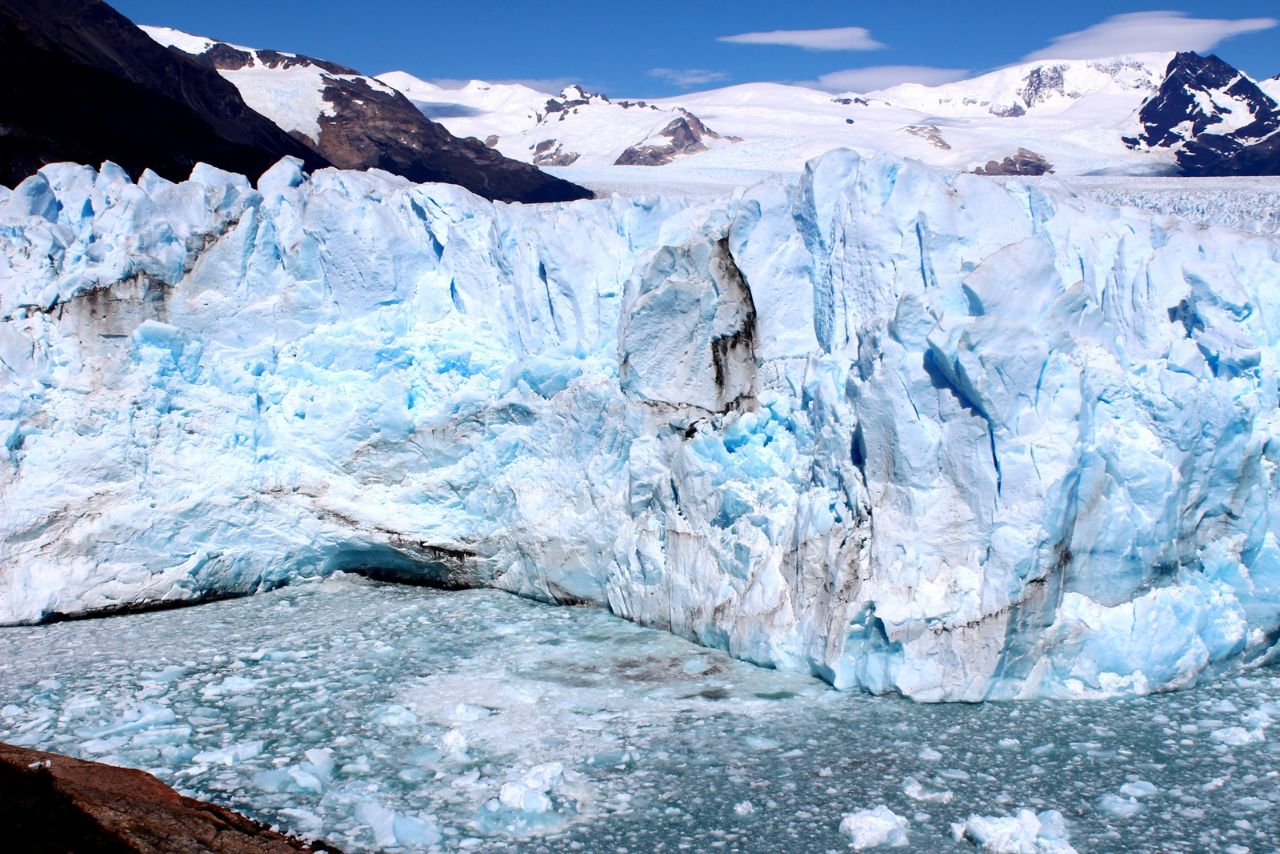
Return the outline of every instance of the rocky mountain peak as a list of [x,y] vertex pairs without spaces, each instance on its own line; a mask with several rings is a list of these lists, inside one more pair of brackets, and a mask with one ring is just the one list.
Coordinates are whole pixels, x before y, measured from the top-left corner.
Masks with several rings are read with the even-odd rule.
[[1268,127],[1279,120],[1276,102],[1243,73],[1214,55],[1202,56],[1193,52],[1179,52],[1171,61],[1159,90],[1142,105],[1139,116],[1143,129],[1140,135],[1124,140],[1133,147],[1179,147],[1207,132],[1239,135],[1257,139],[1268,132]]

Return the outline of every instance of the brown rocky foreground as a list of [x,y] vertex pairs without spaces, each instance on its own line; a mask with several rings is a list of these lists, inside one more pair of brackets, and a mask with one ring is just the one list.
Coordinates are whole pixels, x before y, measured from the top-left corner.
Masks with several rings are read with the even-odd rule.
[[341,854],[336,848],[315,846],[270,830],[264,825],[225,808],[184,797],[146,772],[101,764],[0,743],[0,850],[38,854],[49,852],[83,854],[127,852],[215,852],[233,854],[277,854],[326,851]]

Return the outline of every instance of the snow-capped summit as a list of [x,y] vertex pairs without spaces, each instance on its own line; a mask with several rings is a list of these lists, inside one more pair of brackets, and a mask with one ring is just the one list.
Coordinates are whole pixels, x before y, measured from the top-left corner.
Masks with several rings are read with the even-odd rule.
[[1269,123],[1276,119],[1277,102],[1243,73],[1214,55],[1202,56],[1193,52],[1180,52],[1172,59],[1158,92],[1143,104],[1140,115],[1143,131],[1132,143],[1152,147],[1180,147],[1204,133],[1237,134],[1256,139],[1266,135]]
[[1148,53],[1102,59],[1046,61],[1013,65],[967,80],[934,86],[907,83],[870,93],[868,97],[899,107],[950,117],[976,117],[980,116],[1017,117],[1033,112],[1042,114],[1062,112],[1083,99],[1117,97],[1131,103],[1155,91],[1164,77],[1164,70],[1172,53]]
[[561,99],[568,101],[579,101],[588,102],[594,98],[609,101],[600,93],[590,93],[585,90],[578,84],[572,84],[563,88],[560,94]]
[[1126,143],[1136,148],[1165,148],[1175,152],[1180,171],[1193,176],[1280,174],[1280,104],[1264,87],[1218,57],[1186,52],[1175,55],[1159,91],[1143,105],[1139,115],[1143,131],[1139,136],[1126,138]]
[[142,28],[158,43],[197,58],[235,85],[248,105],[339,167],[351,169],[381,168],[412,180],[457,183],[489,198],[510,201],[558,201],[585,197],[590,193],[520,162],[508,160],[476,140],[460,139],[422,113],[410,100],[387,83],[336,63],[291,53],[238,46],[166,28]]

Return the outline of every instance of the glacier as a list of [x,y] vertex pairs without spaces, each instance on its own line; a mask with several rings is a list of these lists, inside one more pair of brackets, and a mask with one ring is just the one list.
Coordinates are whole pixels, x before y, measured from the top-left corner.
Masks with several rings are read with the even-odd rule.
[[534,207],[488,203],[456,187],[280,162],[256,182],[203,166],[176,185],[147,172],[135,183],[117,166],[52,165],[0,197],[0,507],[0,623],[261,590],[338,571],[362,571],[450,586],[490,586],[549,602],[587,602],[762,665],[814,673],[834,685],[931,701],[1139,694],[1185,686],[1204,675],[1270,660],[1280,631],[1280,522],[1276,521],[1280,246],[1276,239],[1089,200],[1062,184],[1004,182],[839,150],[810,163],[797,184],[767,182],[727,199],[637,197]]

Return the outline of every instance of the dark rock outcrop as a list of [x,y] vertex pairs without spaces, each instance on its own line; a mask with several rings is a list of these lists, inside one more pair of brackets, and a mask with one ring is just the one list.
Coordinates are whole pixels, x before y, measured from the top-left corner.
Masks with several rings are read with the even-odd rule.
[[[1144,103],[1139,114],[1143,133],[1123,140],[1132,147],[1173,148],[1182,173],[1191,176],[1250,175],[1280,174],[1280,105],[1246,75],[1214,55],[1202,56],[1193,52],[1181,52],[1171,62],[1159,91]],[[1235,127],[1224,131],[1223,125]]]
[[732,137],[723,137],[710,129],[694,115],[684,110],[680,110],[681,115],[671,121],[658,135],[668,141],[661,143],[654,143],[647,140],[624,151],[613,164],[622,166],[629,165],[656,166],[668,164],[678,156],[696,153],[707,150],[705,139],[727,139],[739,141]]
[[533,165],[509,159],[478,139],[456,137],[441,125],[427,118],[407,97],[375,79],[346,67],[320,59],[262,50],[247,51],[218,42],[200,55],[183,54],[214,69],[232,72],[248,66],[284,69],[304,66],[313,68],[324,87],[322,95],[328,109],[316,118],[320,133],[315,141],[299,134],[297,138],[336,166],[348,169],[378,168],[418,182],[440,182],[457,184],[488,199],[513,202],[552,202],[591,198],[591,192],[571,183],[546,174]]
[[570,166],[580,158],[580,153],[564,150],[563,145],[555,140],[542,140],[533,149],[533,162],[540,166],[561,167]]
[[195,163],[203,161],[227,170],[256,176],[285,155],[300,157],[309,169],[327,166],[328,162],[246,106],[235,88],[210,69],[163,49],[125,18],[98,0],[0,0],[0,73],[6,82],[0,89],[0,182],[12,187],[47,163],[67,160],[95,164],[110,159],[136,176],[146,167],[169,179],[186,179]]
[[1007,156],[1000,161],[991,160],[983,167],[975,168],[972,174],[990,176],[1035,176],[1053,173],[1053,165],[1039,154],[1021,147],[1011,156]]
[[1144,130],[1138,136],[1124,139],[1130,146],[1168,147],[1188,142],[1210,132],[1227,119],[1223,102],[1229,102],[1231,110],[1248,109],[1253,121],[1239,126],[1236,134],[1256,139],[1266,133],[1266,129],[1276,112],[1277,104],[1251,80],[1235,68],[1214,55],[1202,56],[1193,52],[1180,52],[1171,61],[1160,89],[1142,105],[1138,116]]
[[225,808],[181,796],[153,776],[141,771],[101,764],[0,743],[0,840],[6,850],[28,854],[114,854],[128,852],[219,852],[223,854],[290,854],[325,851],[341,854],[335,847],[315,846],[270,830],[266,826]]

